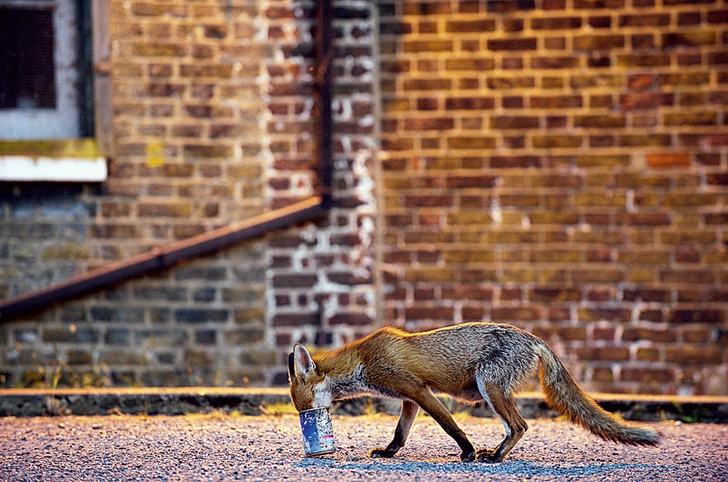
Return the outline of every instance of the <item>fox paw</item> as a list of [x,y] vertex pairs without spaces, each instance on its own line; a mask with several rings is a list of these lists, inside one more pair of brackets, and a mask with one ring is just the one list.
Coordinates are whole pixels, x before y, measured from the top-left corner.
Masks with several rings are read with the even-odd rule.
[[469,452],[471,453],[462,452],[460,456],[462,462],[465,463],[475,462],[476,461],[476,457],[477,455],[475,451]]
[[500,462],[501,460],[496,449],[487,448],[481,449],[477,451],[476,461],[479,462],[489,463],[493,463]]
[[374,458],[393,458],[396,452],[392,452],[385,449],[374,449],[369,452],[369,457]]

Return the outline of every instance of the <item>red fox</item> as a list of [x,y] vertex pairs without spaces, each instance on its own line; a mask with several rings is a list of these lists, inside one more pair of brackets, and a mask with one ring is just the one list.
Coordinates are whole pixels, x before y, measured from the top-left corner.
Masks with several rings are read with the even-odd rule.
[[[420,408],[427,412],[456,442],[462,451],[460,457],[463,462],[501,462],[529,427],[515,406],[513,395],[522,384],[538,371],[547,403],[571,421],[582,426],[604,439],[634,445],[657,445],[661,436],[655,429],[627,424],[620,418],[603,410],[575,381],[562,363],[545,342],[530,333],[509,325],[486,323],[465,323],[420,333],[412,334],[390,327],[380,329],[364,338],[332,351],[310,355],[304,346],[296,343],[288,360],[292,402],[298,411],[314,408],[328,408],[333,401],[368,395],[402,399],[401,414],[392,440],[386,448],[377,448],[368,453],[372,457],[392,457],[404,446]],[[472,403],[484,400],[505,426],[505,437],[497,447],[477,450],[432,392],[448,394],[460,401]]]

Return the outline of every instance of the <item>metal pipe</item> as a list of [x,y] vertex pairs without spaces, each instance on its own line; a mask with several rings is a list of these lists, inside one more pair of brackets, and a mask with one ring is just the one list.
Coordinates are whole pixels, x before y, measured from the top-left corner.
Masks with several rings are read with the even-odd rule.
[[164,246],[125,260],[109,264],[39,290],[34,291],[0,302],[0,322],[5,322],[22,314],[99,289],[124,280],[169,267],[184,259],[205,255],[242,241],[257,237],[272,231],[286,228],[301,222],[312,220],[324,215],[326,211],[322,203],[321,197],[316,196],[280,209],[266,213],[181,241]]
[[319,0],[316,15],[316,60],[314,94],[315,92],[318,115],[318,122],[316,127],[318,140],[317,149],[319,172],[319,189],[324,209],[330,209],[332,202],[333,153],[332,149],[333,129],[331,105],[332,99],[332,68],[334,53],[332,45],[332,19],[331,0]]

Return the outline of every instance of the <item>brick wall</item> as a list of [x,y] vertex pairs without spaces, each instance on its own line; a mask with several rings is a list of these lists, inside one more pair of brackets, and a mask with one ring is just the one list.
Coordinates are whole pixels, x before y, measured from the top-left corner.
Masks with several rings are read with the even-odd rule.
[[726,260],[728,192],[726,118],[728,99],[728,8],[722,0],[689,1],[671,0],[547,0],[526,2],[381,2],[382,177],[384,221],[383,260],[386,265],[386,317],[394,324],[414,329],[470,320],[505,322],[527,328],[550,342],[580,380],[591,390],[622,392],[687,393],[728,393],[728,274]]
[[[414,2],[339,0],[335,2],[334,208],[324,219],[280,232],[0,325],[0,374],[6,386],[52,381],[57,369],[63,384],[285,384],[285,358],[294,341],[320,347],[341,345],[385,323],[416,330],[469,320],[499,321],[524,327],[547,339],[590,391],[728,394],[728,274],[726,270],[728,141],[725,132],[728,68],[725,2],[661,0],[420,1]],[[313,0],[229,1],[111,0],[114,142],[109,181],[102,185],[2,185],[0,233],[0,296],[11,296],[58,281],[85,270],[315,195]]]

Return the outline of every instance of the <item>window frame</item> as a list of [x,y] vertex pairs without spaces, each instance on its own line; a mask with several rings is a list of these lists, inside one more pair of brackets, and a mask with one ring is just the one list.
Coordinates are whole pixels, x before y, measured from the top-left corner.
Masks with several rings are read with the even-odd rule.
[[[27,182],[32,181],[65,182],[104,182],[108,176],[107,159],[112,156],[112,115],[110,63],[109,0],[74,0],[76,20],[76,54],[78,61],[77,73],[78,125],[78,135],[59,139],[24,140],[0,139],[0,182]],[[3,5],[21,4],[25,6],[31,3],[24,0],[1,1]]]

